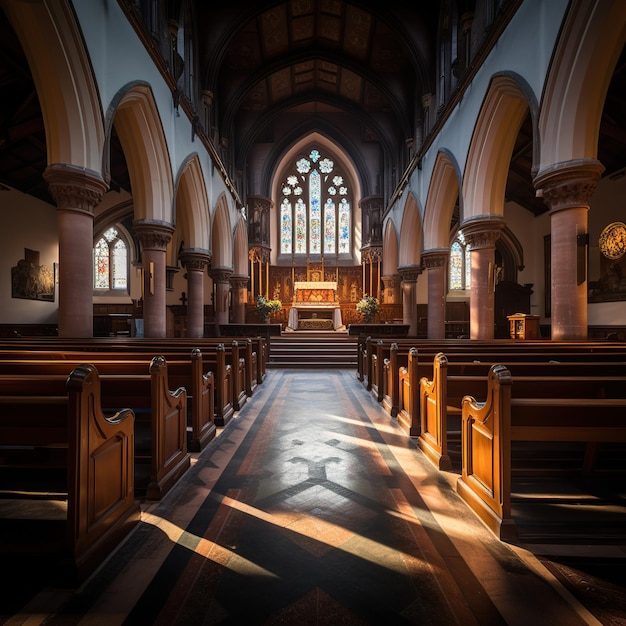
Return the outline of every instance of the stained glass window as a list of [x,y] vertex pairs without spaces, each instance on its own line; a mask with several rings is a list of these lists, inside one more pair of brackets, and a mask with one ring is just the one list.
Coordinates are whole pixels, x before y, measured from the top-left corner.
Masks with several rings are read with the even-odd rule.
[[449,266],[449,286],[450,290],[465,290],[470,288],[471,282],[471,265],[470,246],[465,241],[463,234],[459,232],[450,249]]
[[349,254],[351,242],[351,190],[337,164],[330,158],[324,155],[317,149],[312,149],[307,156],[299,155],[281,185],[280,212],[280,254]]
[[115,228],[109,228],[96,243],[93,250],[94,258],[94,288],[98,290],[122,290],[128,292],[128,247]]

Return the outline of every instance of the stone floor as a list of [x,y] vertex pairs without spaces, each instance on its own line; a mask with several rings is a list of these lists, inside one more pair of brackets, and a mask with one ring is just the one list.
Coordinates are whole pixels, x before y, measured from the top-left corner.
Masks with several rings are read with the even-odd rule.
[[138,624],[284,624],[288,625],[393,624],[509,624],[530,625],[626,624],[626,597],[623,586],[626,556],[625,546],[543,545],[540,552],[499,542],[468,510],[453,491],[454,476],[436,471],[348,370],[296,370],[271,370],[250,401],[196,460],[189,472],[162,502],[144,506],[141,523],[128,539],[80,589],[72,590],[46,587],[22,606],[6,585],[0,588],[3,624],[95,625]]

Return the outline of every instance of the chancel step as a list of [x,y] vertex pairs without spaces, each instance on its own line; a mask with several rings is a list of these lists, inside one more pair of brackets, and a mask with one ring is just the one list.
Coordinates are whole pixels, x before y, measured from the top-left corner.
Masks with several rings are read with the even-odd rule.
[[327,333],[320,331],[297,331],[289,334],[283,333],[282,337],[271,337],[270,356],[266,367],[271,369],[292,368],[352,368],[357,369],[357,338],[346,334],[333,332]]

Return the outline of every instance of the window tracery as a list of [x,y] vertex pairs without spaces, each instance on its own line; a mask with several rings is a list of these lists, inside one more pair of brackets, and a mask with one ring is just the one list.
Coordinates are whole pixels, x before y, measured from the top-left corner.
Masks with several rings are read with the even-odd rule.
[[351,189],[339,167],[333,160],[321,154],[319,150],[313,148],[307,157],[299,157],[285,178],[281,187],[280,212],[280,254],[300,255],[349,254],[351,239]]
[[100,291],[128,292],[128,247],[116,228],[112,227],[105,231],[93,248],[94,262],[94,289]]

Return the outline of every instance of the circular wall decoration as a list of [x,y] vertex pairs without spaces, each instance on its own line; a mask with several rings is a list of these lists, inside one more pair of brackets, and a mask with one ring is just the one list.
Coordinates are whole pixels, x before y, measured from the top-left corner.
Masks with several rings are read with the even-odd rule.
[[626,253],[626,224],[622,222],[615,222],[606,226],[601,233],[599,239],[599,246],[601,251],[604,256],[612,260],[618,259]]

